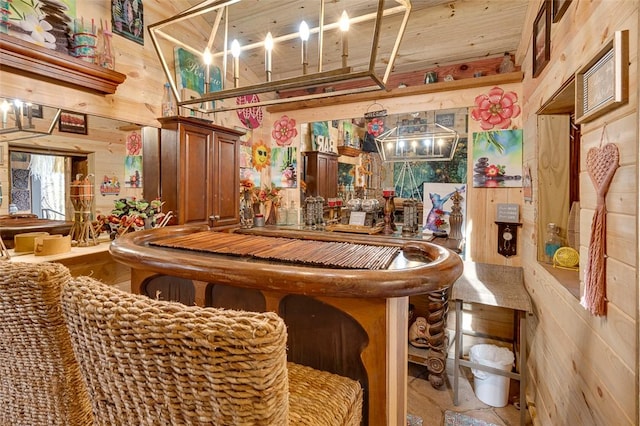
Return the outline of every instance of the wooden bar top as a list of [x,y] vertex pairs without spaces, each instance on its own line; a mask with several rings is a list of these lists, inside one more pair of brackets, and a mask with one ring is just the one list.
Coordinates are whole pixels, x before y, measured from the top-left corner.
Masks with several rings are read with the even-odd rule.
[[[408,241],[401,245],[401,251],[386,270],[344,269],[311,266],[267,260],[153,246],[150,242],[208,230],[208,226],[172,226],[159,229],[140,231],[119,237],[110,245],[110,252],[115,260],[131,267],[167,275],[236,286],[312,296],[341,297],[349,296],[387,298],[407,296],[424,293],[449,287],[462,274],[462,261],[456,254],[445,248],[423,241]],[[323,235],[323,240],[328,241],[329,236]],[[211,238],[216,238],[213,230]]]

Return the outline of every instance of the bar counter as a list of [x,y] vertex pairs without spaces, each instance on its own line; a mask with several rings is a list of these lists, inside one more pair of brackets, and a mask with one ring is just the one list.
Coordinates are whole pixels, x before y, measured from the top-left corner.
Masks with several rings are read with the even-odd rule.
[[[365,390],[364,417],[370,425],[400,425],[406,423],[407,331],[408,301],[410,296],[450,287],[462,273],[462,262],[456,254],[445,248],[422,241],[368,241],[370,245],[400,246],[399,253],[386,268],[377,270],[324,267],[191,250],[161,247],[156,243],[178,237],[207,236],[208,226],[176,226],[132,233],[118,238],[111,244],[110,251],[115,260],[132,267],[131,287],[133,292],[200,305],[259,311],[274,311],[283,317],[288,327],[289,360],[360,380]],[[315,239],[321,241],[343,241],[351,236],[298,232],[288,234],[286,238]],[[277,229],[264,228],[243,234],[251,241]],[[212,241],[221,235],[210,231]]]

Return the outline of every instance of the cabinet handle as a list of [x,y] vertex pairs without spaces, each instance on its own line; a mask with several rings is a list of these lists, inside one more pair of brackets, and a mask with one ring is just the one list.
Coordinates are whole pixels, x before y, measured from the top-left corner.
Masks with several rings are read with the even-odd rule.
[[211,215],[210,217],[209,215],[209,220],[211,220],[213,222],[217,221],[221,218],[220,217],[219,215]]

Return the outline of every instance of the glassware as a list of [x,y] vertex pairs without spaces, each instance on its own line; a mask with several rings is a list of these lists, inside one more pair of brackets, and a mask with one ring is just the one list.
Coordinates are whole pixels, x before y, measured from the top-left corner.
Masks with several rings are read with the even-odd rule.
[[545,247],[545,262],[551,264],[553,263],[553,258],[555,253],[562,245],[562,241],[559,235],[559,229],[555,223],[549,223],[547,226],[547,230],[544,247]]
[[171,92],[171,88],[169,83],[165,83],[162,101],[162,116],[165,117],[173,116],[177,115],[176,110],[175,103],[173,97],[173,93]]
[[287,225],[297,225],[298,223],[298,210],[296,207],[295,201],[291,201],[289,207],[287,211]]
[[112,45],[112,32],[103,29],[102,34],[102,44],[101,49],[98,55],[99,64],[104,68],[111,70],[115,70],[115,56],[114,51]]
[[279,225],[287,225],[288,210],[286,206],[284,205],[280,205],[277,210],[276,217],[276,224]]
[[314,196],[310,196],[305,199],[304,214],[305,222],[305,226],[311,228],[316,224],[315,220],[316,218],[315,209],[316,201]]

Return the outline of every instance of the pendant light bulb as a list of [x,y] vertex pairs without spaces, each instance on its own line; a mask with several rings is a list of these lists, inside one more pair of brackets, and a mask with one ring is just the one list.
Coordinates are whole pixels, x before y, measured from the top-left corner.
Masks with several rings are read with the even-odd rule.
[[231,47],[231,51],[232,55],[234,58],[238,58],[240,54],[240,45],[237,39],[234,39],[232,42]]
[[343,11],[339,23],[339,27],[342,32],[345,32],[349,30],[349,28],[350,24],[348,15],[347,15],[346,11]]
[[307,41],[309,40],[310,32],[308,25],[305,21],[302,21],[300,25],[299,31],[300,37],[302,41]]

